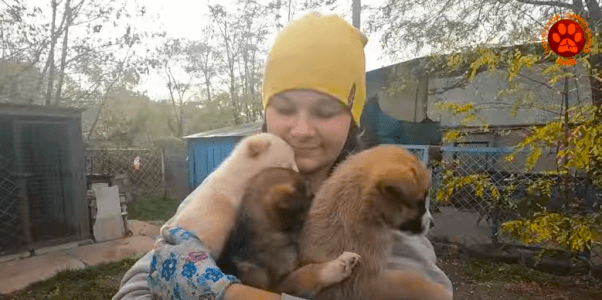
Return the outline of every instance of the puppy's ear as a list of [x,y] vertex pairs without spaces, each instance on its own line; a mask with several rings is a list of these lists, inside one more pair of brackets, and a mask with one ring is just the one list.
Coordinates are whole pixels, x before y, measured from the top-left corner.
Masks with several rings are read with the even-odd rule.
[[407,205],[408,204],[409,188],[410,187],[400,186],[398,182],[397,184],[389,183],[385,180],[380,180],[377,184],[377,188],[380,193],[387,199],[391,199],[395,202],[401,202]]
[[288,201],[284,201],[296,192],[295,188],[290,184],[284,183],[282,184],[277,184],[271,187],[268,192],[266,196],[266,200],[263,204],[268,211],[278,210],[276,211],[284,210],[288,209]]
[[270,189],[270,195],[274,195],[278,197],[282,196],[283,195],[290,195],[295,193],[296,191],[294,187],[290,184],[279,184],[272,186]]
[[271,143],[269,140],[256,140],[254,141],[249,141],[248,146],[248,151],[249,157],[253,158],[257,157],[266,151],[269,147]]
[[[405,203],[410,199],[415,197],[413,189],[414,189],[418,173],[418,172],[414,166],[410,166],[405,176],[403,176],[407,178],[400,178],[399,174],[395,171],[389,174],[386,173],[381,175],[379,180],[376,186],[379,192],[389,199],[396,199],[400,200]],[[401,180],[406,182],[402,184]]]

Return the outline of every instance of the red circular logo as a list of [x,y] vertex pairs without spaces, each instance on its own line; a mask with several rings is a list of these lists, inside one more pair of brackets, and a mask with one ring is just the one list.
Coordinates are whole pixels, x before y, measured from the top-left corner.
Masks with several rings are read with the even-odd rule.
[[566,58],[575,56],[581,52],[585,45],[586,41],[584,29],[579,24],[572,20],[568,19],[562,19],[555,23],[550,29],[548,33],[548,40],[549,48],[555,52],[558,55]]

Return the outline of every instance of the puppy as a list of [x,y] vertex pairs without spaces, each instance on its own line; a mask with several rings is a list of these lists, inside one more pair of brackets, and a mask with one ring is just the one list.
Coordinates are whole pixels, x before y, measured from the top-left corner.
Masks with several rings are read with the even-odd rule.
[[[311,202],[312,195],[309,183],[302,178],[300,174],[290,169],[274,167],[262,170],[250,179],[244,195],[235,228],[221,256],[217,262],[218,267],[224,272],[235,276],[241,280],[244,284],[264,290],[281,293],[279,285],[282,279],[292,272],[298,264],[298,238]],[[315,294],[322,288],[339,282],[349,276],[358,255],[346,253],[330,263],[327,268],[327,276],[322,276],[320,281],[316,280],[314,285],[308,286],[301,284],[297,287],[304,294]]]
[[161,232],[169,225],[180,226],[195,233],[206,245],[214,258],[219,257],[234,225],[247,182],[256,174],[265,168],[274,167],[281,167],[298,170],[295,163],[293,149],[282,139],[272,134],[262,133],[247,137],[240,141],[229,156],[225,159],[217,169],[212,172],[185,202],[181,204],[173,218],[162,227]]
[[313,299],[322,299],[335,300],[340,299],[361,300],[376,299],[383,300],[392,299],[415,300],[451,300],[453,294],[442,285],[431,280],[419,269],[409,267],[401,270],[386,269],[391,256],[396,237],[393,233],[397,231],[403,231],[413,235],[421,234],[425,231],[423,218],[427,211],[425,201],[430,185],[430,173],[411,153],[398,146],[392,145],[381,145],[351,156],[337,167],[329,179],[328,178],[314,199],[300,236],[300,257],[301,267],[289,275],[282,285],[286,293],[297,295],[299,283],[314,280],[309,275],[344,251],[354,252],[361,256],[361,261],[346,280],[320,291]]

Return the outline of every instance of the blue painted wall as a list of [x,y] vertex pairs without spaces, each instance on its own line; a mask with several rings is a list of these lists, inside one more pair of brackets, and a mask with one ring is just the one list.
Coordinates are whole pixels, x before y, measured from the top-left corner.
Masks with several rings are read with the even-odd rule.
[[377,144],[393,144],[416,145],[436,145],[441,143],[442,137],[440,124],[435,122],[421,123],[417,123],[401,121],[389,116],[381,110],[377,102],[376,98],[372,97],[365,105],[361,120],[361,124],[365,127],[367,131]]
[[231,152],[234,147],[243,137],[217,137],[213,138],[187,139],[187,150],[189,170],[188,175],[188,184],[191,191],[195,189],[210,173],[218,167],[221,163]]

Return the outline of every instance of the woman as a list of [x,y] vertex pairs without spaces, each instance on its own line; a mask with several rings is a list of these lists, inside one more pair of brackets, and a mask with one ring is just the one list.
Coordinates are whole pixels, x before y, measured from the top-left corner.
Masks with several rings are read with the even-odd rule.
[[[339,17],[310,14],[286,26],[279,34],[269,54],[264,70],[262,103],[265,111],[265,120],[263,131],[278,135],[293,147],[299,172],[308,179],[315,195],[336,164],[353,152],[362,149],[359,131],[359,122],[365,99],[365,66],[364,47],[367,41],[364,35]],[[112,299],[152,299],[151,291],[158,293],[160,297],[189,299],[299,299],[294,297],[266,292],[243,285],[233,277],[222,273],[208,255],[203,243],[185,231],[176,228],[171,235],[166,236],[159,250],[165,253],[176,253],[171,260],[156,261],[150,253],[137,262],[125,275],[119,293]],[[194,266],[188,263],[194,271],[195,277],[191,277],[192,272],[183,267],[186,257],[191,257],[191,250],[195,257],[203,256],[203,260],[195,260]],[[443,272],[428,275],[451,289],[451,284]],[[160,267],[171,272],[167,276],[157,271]],[[192,193],[179,207],[185,207],[191,197]],[[398,252],[403,253],[401,245]]]

